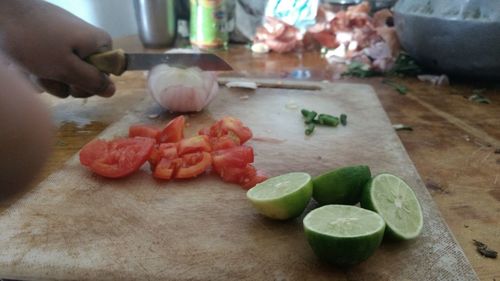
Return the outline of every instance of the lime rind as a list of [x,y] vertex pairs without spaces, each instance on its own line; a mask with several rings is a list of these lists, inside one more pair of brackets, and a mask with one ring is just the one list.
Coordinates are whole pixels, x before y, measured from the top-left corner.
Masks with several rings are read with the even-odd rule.
[[306,173],[290,173],[269,179],[255,186],[247,192],[247,197],[258,212],[263,215],[272,219],[285,220],[297,217],[301,215],[309,203],[312,197],[312,183],[311,176]]
[[348,166],[340,168],[321,174],[313,179],[313,197],[320,205],[335,204],[342,204],[353,205],[359,202],[364,185],[371,179],[371,173],[369,167],[365,165],[360,165],[356,166]]
[[332,235],[338,237],[357,237],[370,235],[379,231],[385,227],[385,222],[378,214],[372,211],[356,207],[345,205],[327,205],[311,211],[306,216],[303,221],[305,227],[310,230],[325,235]]
[[[385,226],[385,222],[379,215],[374,212],[354,206],[344,205],[327,205],[309,212],[306,216],[303,221],[305,236],[314,253],[323,261],[339,266],[348,266],[357,264],[367,259],[372,256],[381,243],[384,235]],[[351,227],[347,221],[338,225],[338,219],[357,219],[351,222],[357,224],[357,227]],[[332,228],[330,224],[332,220],[337,227]]]
[[294,172],[270,178],[265,181],[258,184],[247,192],[247,196],[254,201],[272,201],[277,199],[282,198],[289,194],[291,194],[302,188],[306,185],[312,180],[310,175],[306,173],[298,172]]
[[408,240],[416,238],[421,232],[423,227],[423,216],[421,207],[414,192],[406,182],[398,177],[387,173],[383,173],[372,178],[366,185],[361,202],[361,206],[377,212],[383,217],[387,225],[387,237],[402,240]]

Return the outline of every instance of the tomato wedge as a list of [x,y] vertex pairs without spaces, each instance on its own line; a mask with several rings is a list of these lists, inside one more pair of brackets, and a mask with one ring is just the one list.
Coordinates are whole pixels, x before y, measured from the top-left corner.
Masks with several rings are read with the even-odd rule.
[[213,152],[214,151],[235,147],[240,145],[240,141],[237,137],[235,138],[228,135],[227,136],[223,136],[219,138],[214,137],[210,138],[210,144],[212,148]]
[[140,124],[136,125],[132,125],[129,129],[129,137],[133,138],[134,137],[145,137],[154,139],[157,141],[159,141],[161,130],[158,128],[148,125],[143,125]]
[[178,145],[178,154],[181,155],[194,152],[203,152],[201,151],[210,152],[212,149],[209,140],[209,138],[205,135],[199,135],[193,137],[181,140]]
[[164,143],[177,142],[183,139],[184,134],[185,118],[182,114],[169,122],[160,134],[159,138],[159,142]]
[[214,151],[212,154],[212,159],[214,170],[219,174],[226,168],[244,168],[248,164],[253,163],[254,157],[253,148],[248,146],[238,146],[231,148],[222,150]]
[[222,134],[227,134],[228,132],[232,132],[237,135],[240,140],[241,145],[242,144],[249,140],[252,136],[252,132],[251,131],[248,127],[244,126],[242,122],[238,119],[233,117],[227,116],[218,121],[220,122],[220,130],[224,133]]
[[241,181],[240,185],[245,189],[249,189],[255,186],[255,185],[268,179],[268,177],[259,173],[259,171],[258,170],[256,174],[254,177],[250,178],[244,178],[242,183]]
[[251,130],[247,127],[238,119],[230,116],[226,116],[208,128],[201,129],[198,133],[200,135],[207,135],[213,138],[220,138],[224,136],[235,137],[239,139],[239,144],[242,144],[249,140],[252,136]]
[[182,163],[182,160],[178,158],[173,159],[161,158],[161,159],[154,169],[153,173],[153,177],[160,179],[166,180],[170,180],[174,175],[178,168]]
[[190,178],[195,177],[201,174],[207,170],[211,165],[212,161],[210,153],[206,152],[196,152],[187,154],[181,156],[182,162],[176,174],[175,173],[175,178],[180,179]]
[[177,143],[162,143],[160,144],[155,146],[148,160],[151,166],[152,171],[154,171],[156,166],[162,159],[163,158],[170,160],[174,159],[178,157],[177,150]]
[[99,140],[92,141],[83,147],[79,155],[81,164],[86,166],[95,173],[108,178],[119,178],[124,177],[138,170],[149,158],[154,146],[155,142],[152,138],[137,137],[133,138],[122,138],[109,141]]

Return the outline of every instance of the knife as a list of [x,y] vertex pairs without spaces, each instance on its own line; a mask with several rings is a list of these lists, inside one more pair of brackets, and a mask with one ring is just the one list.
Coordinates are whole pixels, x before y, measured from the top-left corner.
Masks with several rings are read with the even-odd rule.
[[219,57],[213,54],[207,53],[126,53],[121,49],[116,49],[92,55],[85,60],[103,72],[119,76],[124,72],[130,70],[149,70],[159,64],[167,64],[170,66],[187,68],[185,67],[198,67],[202,70],[207,71],[229,71],[233,69],[229,64]]

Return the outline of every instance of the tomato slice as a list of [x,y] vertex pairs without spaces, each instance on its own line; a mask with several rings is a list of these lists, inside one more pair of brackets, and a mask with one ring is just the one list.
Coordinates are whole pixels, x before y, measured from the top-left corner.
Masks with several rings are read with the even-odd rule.
[[227,136],[223,136],[219,138],[214,137],[210,138],[210,144],[212,148],[213,152],[214,151],[235,147],[240,145],[240,141],[238,137],[234,138],[228,135]]
[[209,140],[208,136],[204,135],[200,135],[185,139],[184,139],[179,142],[178,149],[178,153],[179,155],[183,155],[188,153],[199,152],[210,152],[212,149]]
[[103,140],[97,139],[95,139],[85,145],[79,153],[80,163],[85,166],[90,166],[94,161],[100,157],[104,156],[106,154],[108,147],[108,142]]
[[125,138],[108,141],[100,140],[94,140],[83,147],[80,153],[80,162],[94,172],[102,176],[112,178],[119,178],[124,177],[138,170],[149,158],[155,143],[154,139],[141,137]]
[[208,128],[201,129],[198,133],[200,135],[207,135],[213,138],[220,138],[228,135],[231,137],[236,136],[239,140],[239,144],[242,144],[249,140],[252,136],[251,130],[247,127],[238,119],[230,116],[226,116]]
[[221,124],[221,128],[223,131],[232,132],[236,134],[240,140],[241,145],[242,144],[249,140],[252,136],[252,132],[251,131],[248,127],[244,126],[242,122],[238,119],[233,117],[227,116],[220,120]]
[[239,184],[245,189],[249,189],[255,186],[255,185],[268,179],[268,177],[262,174],[261,175],[259,171],[258,170],[256,174],[254,177],[250,178],[244,178],[243,181]]
[[170,180],[174,175],[176,171],[181,164],[182,160],[178,158],[173,159],[161,158],[161,159],[154,169],[153,176],[154,177],[160,179],[166,180]]
[[159,138],[159,142],[162,143],[177,142],[183,139],[184,130],[185,122],[185,118],[182,114],[169,122],[160,134]]
[[248,164],[253,163],[254,159],[254,155],[253,148],[248,146],[237,146],[232,148],[221,150],[214,151],[212,154],[212,159],[214,170],[219,174],[221,174],[221,171],[226,168],[244,168]]
[[190,178],[195,177],[201,174],[207,170],[211,165],[212,161],[210,153],[206,152],[196,152],[187,154],[181,156],[182,162],[176,174],[175,173],[175,178],[180,179]]
[[136,125],[132,125],[129,129],[129,137],[146,137],[154,139],[158,141],[160,136],[161,130],[155,127],[148,125],[143,125],[140,124]]
[[247,166],[241,167],[225,167],[221,170],[219,174],[223,181],[228,182],[239,184],[249,181],[249,180],[257,175],[256,169],[250,164],[245,165]]

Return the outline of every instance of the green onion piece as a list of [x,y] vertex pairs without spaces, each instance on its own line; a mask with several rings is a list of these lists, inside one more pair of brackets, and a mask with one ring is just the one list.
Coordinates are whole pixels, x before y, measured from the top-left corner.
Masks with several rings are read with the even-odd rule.
[[340,115],[340,123],[344,126],[348,125],[347,124],[347,115],[343,113]]
[[328,114],[319,114],[318,117],[319,124],[329,126],[335,127],[340,123],[339,118]]
[[315,117],[317,116],[317,112],[313,111],[309,111],[305,109],[302,109],[301,112],[304,117],[304,122],[305,124],[309,124],[313,122]]
[[307,126],[306,131],[305,129],[305,134],[307,135],[311,135],[313,132],[315,128],[315,124],[313,123],[309,123]]

